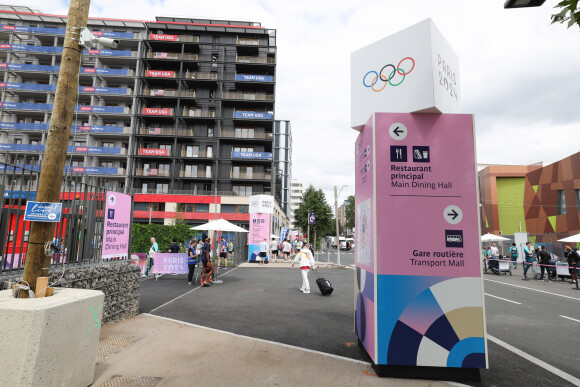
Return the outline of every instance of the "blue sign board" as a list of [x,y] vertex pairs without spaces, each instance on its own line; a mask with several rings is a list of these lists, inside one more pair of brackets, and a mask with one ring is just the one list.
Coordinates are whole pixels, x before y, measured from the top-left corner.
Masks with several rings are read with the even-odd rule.
[[99,49],[96,49],[92,50],[83,50],[83,55],[95,55],[112,56],[116,56],[131,57],[132,55],[132,51],[130,50],[113,50]]
[[[29,103],[1,102],[0,103],[0,107],[3,108],[21,110],[42,110],[44,111],[53,109],[53,104]],[[78,105],[75,107],[75,111],[88,112],[113,113],[118,113],[125,114],[125,107],[109,106],[98,106]]]
[[44,145],[36,144],[0,144],[0,150],[26,151],[44,151]]
[[58,72],[61,66],[49,65],[45,65],[23,64],[0,62],[0,71],[6,69],[11,70],[34,71],[54,72]]
[[39,52],[62,53],[64,47],[50,46],[31,45],[11,44],[0,44],[0,50],[13,50],[18,51]]
[[236,74],[235,80],[238,81],[247,81],[268,82],[273,82],[273,76],[269,75],[264,75],[244,74]]
[[234,118],[255,119],[272,119],[272,113],[263,112],[243,111],[235,111],[234,114]]
[[52,203],[44,202],[28,201],[26,204],[24,219],[26,221],[54,222],[59,222],[61,217],[62,203]]
[[279,239],[281,241],[288,238],[288,236],[290,229],[282,226]]
[[[26,26],[12,25],[0,24],[0,29],[8,32],[12,31],[17,32],[25,32],[43,34],[65,35],[65,29],[63,28],[36,27]],[[131,39],[135,38],[133,33],[120,32],[102,31],[91,31],[93,35],[97,36],[110,37]]]
[[[33,130],[39,130],[41,131],[49,129],[49,123],[20,123],[0,122],[0,129],[10,129]],[[71,131],[82,132],[88,132],[111,133],[123,133],[125,127],[113,126],[71,126]]]
[[120,75],[128,75],[128,69],[119,69],[103,68],[85,67],[81,67],[81,73],[84,74],[99,74]]
[[268,152],[232,152],[232,158],[243,159],[256,159],[269,160],[272,158],[272,154]]
[[[56,85],[51,85],[31,83],[20,83],[4,82],[0,82],[0,88],[26,90],[45,91],[52,92],[56,92]],[[102,87],[95,87],[79,86],[78,91],[81,93],[110,94],[128,94],[128,88]]]
[[12,191],[8,190],[4,192],[4,198],[7,199],[13,198],[18,199],[35,200],[36,198],[36,191]]

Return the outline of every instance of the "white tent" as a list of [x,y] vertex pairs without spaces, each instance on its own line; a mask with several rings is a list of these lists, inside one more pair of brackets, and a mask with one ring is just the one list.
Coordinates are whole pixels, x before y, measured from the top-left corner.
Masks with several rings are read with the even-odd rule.
[[482,242],[497,241],[506,241],[510,239],[508,238],[507,238],[488,233],[480,237]]
[[558,240],[559,242],[572,243],[580,243],[580,234],[577,234]]
[[190,228],[193,230],[202,231],[214,231],[235,232],[243,232],[247,233],[249,231],[233,224],[228,221],[223,219],[215,220],[202,225]]

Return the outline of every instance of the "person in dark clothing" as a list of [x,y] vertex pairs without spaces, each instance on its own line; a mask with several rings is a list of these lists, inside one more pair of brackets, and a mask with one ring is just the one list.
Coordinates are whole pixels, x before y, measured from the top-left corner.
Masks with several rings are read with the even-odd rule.
[[208,237],[205,241],[202,249],[201,256],[201,260],[203,265],[203,269],[201,277],[201,286],[209,286],[213,280],[212,281],[213,268],[214,270],[213,264],[211,261],[211,239]]
[[177,238],[173,238],[172,241],[173,242],[171,246],[169,247],[168,252],[171,253],[178,253],[180,249],[179,243],[178,245],[177,240]]
[[577,268],[580,267],[580,256],[577,251],[572,249],[571,246],[567,245],[565,247],[565,254],[564,254],[567,259],[569,267],[569,271],[571,275],[572,280],[571,282],[575,281],[579,271]]
[[550,252],[546,251],[545,246],[541,246],[541,248],[538,252],[538,256],[539,262],[541,266],[540,267],[541,272],[540,279],[541,281],[544,277],[544,271],[548,272],[547,273],[548,281],[550,278],[550,274],[547,266],[545,265],[549,265],[549,264],[551,257]]
[[196,250],[197,241],[193,238],[190,243],[190,245],[188,249],[188,285],[192,285],[193,278],[195,267],[197,263],[197,259]]

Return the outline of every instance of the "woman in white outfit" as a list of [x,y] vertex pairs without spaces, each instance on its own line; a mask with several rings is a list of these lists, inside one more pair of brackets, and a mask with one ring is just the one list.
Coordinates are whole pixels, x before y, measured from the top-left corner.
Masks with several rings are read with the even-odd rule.
[[299,262],[300,267],[303,281],[302,286],[300,289],[303,293],[308,294],[310,293],[310,290],[308,276],[309,270],[312,268],[314,271],[315,262],[312,254],[310,250],[308,249],[307,244],[304,244],[303,248],[299,251],[294,260],[292,266],[297,262]]

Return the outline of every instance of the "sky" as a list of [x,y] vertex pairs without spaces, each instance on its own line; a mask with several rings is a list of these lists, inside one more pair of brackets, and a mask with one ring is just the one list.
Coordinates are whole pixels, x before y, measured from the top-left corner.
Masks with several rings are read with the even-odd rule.
[[[254,21],[269,29],[276,29],[277,39],[276,96],[276,119],[291,120],[293,141],[292,177],[324,191],[330,204],[334,203],[333,187],[346,185],[339,198],[339,206],[348,195],[354,194],[354,144],[358,132],[350,128],[350,53],[428,18],[432,19],[459,58],[459,72],[461,80],[462,112],[475,115],[477,158],[478,163],[513,164],[552,163],[580,151],[580,28],[567,29],[560,25],[550,25],[550,15],[557,0],[547,0],[543,7],[526,9],[503,9],[504,0],[467,1],[463,0],[360,0],[356,2],[344,0],[276,0],[146,1],[92,0],[89,16],[150,20],[158,16],[169,16]],[[68,2],[28,0],[16,2],[3,0],[8,4],[33,6],[46,13],[68,14]]]

